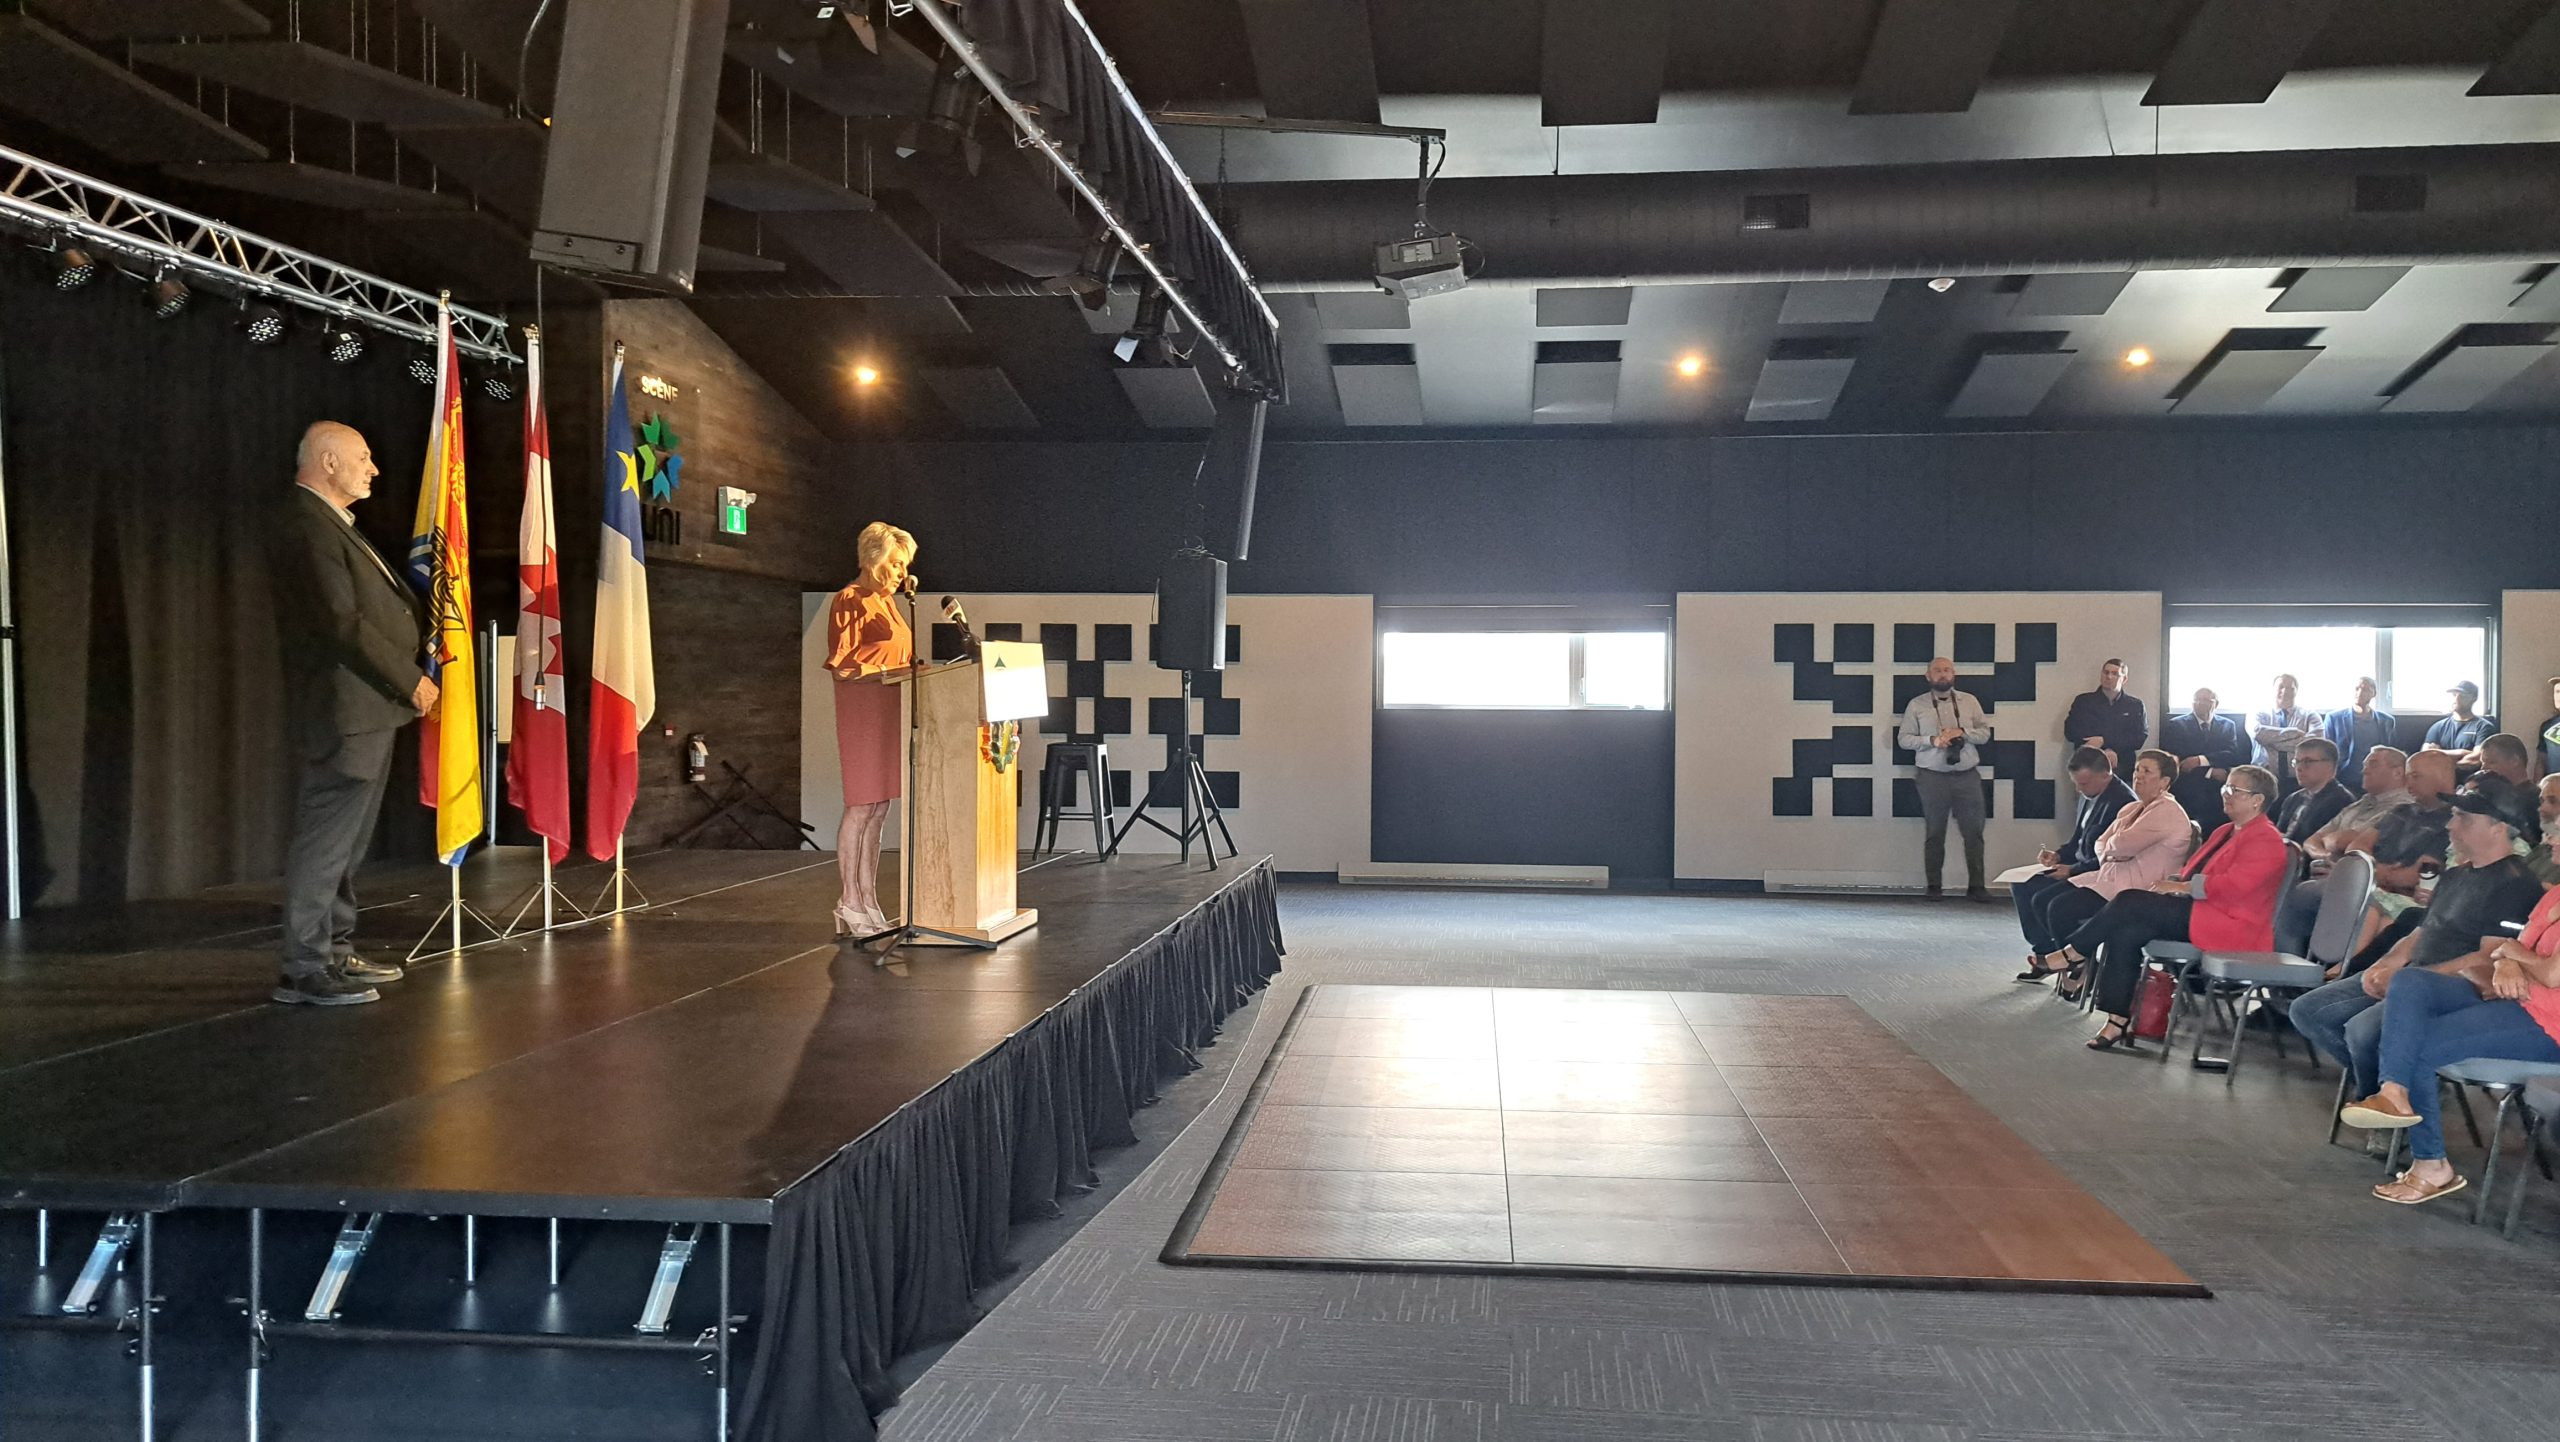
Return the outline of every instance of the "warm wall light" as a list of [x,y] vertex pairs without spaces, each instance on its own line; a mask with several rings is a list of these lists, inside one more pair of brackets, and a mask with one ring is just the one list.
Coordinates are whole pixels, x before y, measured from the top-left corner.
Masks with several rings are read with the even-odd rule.
[[2138,369],[2149,365],[2153,359],[2152,353],[2145,347],[2137,346],[2127,350],[2122,361],[2128,367]]
[[881,378],[881,372],[876,368],[867,364],[859,364],[854,367],[853,378],[858,387],[869,387],[875,385]]
[[1702,356],[1693,353],[1681,357],[1676,364],[1677,373],[1684,378],[1694,378],[1702,374],[1705,367],[1705,361]]

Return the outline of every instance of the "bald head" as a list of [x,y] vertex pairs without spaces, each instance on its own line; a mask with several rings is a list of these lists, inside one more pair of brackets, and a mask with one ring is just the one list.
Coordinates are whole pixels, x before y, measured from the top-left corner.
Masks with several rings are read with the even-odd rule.
[[332,421],[319,421],[306,428],[296,451],[296,484],[309,488],[343,510],[370,496],[376,470],[366,439],[352,427]]

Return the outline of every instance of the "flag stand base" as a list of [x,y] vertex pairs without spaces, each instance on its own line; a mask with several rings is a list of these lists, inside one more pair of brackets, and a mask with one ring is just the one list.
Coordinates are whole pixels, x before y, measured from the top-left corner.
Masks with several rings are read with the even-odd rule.
[[[639,906],[645,908],[654,905],[629,877],[622,845],[618,840],[614,860],[614,872],[594,901],[585,910],[585,918],[591,920],[630,909],[625,895],[637,897]],[[605,901],[610,896],[613,904],[608,908]]]
[[528,929],[523,922],[538,902],[542,907],[542,919],[537,931],[548,932],[560,924],[556,910],[566,910],[573,919],[570,925],[592,919],[591,910],[580,907],[554,879],[553,866],[545,846],[541,881],[525,897],[500,935],[509,939]]
[[450,882],[450,899],[422,936],[406,955],[403,961],[412,962],[436,952],[435,944],[440,930],[447,933],[446,953],[458,953],[465,949],[464,930],[466,922],[476,925],[487,934],[481,941],[502,940],[506,934],[486,915],[465,901],[461,893],[460,866],[448,866]]

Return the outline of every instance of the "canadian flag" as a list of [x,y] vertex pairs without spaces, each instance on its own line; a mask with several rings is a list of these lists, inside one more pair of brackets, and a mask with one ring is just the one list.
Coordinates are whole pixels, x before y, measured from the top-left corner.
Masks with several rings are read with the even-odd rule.
[[568,855],[571,836],[561,599],[539,331],[528,327],[525,426],[525,487],[518,545],[519,583],[512,735],[505,768],[506,795],[532,831],[544,838],[549,859],[556,864]]

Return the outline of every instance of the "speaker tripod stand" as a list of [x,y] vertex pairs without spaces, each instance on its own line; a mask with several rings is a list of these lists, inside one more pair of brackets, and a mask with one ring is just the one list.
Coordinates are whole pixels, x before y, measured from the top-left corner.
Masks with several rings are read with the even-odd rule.
[[[1209,868],[1218,866],[1217,846],[1209,834],[1213,824],[1231,859],[1238,853],[1209,783],[1207,773],[1190,731],[1191,671],[1180,672],[1180,723],[1174,742],[1174,762],[1153,780],[1131,814],[1112,835],[1111,850],[1116,853],[1129,832],[1142,822],[1177,841],[1181,861],[1187,863],[1193,839],[1200,841]],[[1178,827],[1168,826],[1151,813],[1151,808],[1167,805],[1163,792],[1170,786],[1176,792],[1172,802],[1180,818]]]

